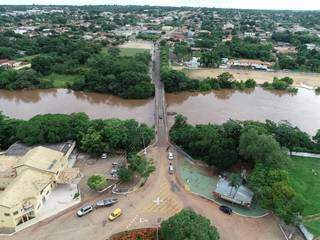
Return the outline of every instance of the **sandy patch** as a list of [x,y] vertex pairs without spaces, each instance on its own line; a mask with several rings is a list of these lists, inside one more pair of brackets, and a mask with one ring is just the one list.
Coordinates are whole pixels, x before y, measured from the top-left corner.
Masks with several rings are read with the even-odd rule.
[[119,48],[129,48],[146,49],[152,49],[153,43],[149,41],[145,41],[140,40],[136,41],[130,41],[125,43],[121,45],[119,45]]
[[[224,72],[229,72],[238,80],[246,80],[250,78],[254,78],[259,85],[265,82],[272,82],[273,78],[276,77],[282,78],[288,76],[294,79],[294,85],[298,87],[312,88],[320,86],[320,74],[318,73],[291,72],[278,71],[274,72],[268,72],[249,70],[227,69],[211,69],[203,68],[205,69],[189,70],[187,72],[188,76],[195,79],[204,79],[208,77],[215,77],[219,75]],[[174,67],[177,69],[181,69],[181,67]]]

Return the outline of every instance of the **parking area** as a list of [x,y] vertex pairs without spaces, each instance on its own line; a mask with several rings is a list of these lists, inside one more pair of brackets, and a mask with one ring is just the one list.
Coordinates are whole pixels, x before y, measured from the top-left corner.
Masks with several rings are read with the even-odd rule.
[[107,155],[107,157],[103,159],[101,157],[97,158],[92,157],[86,154],[80,153],[77,156],[77,160],[74,167],[79,168],[81,173],[84,175],[80,182],[79,186],[81,193],[82,198],[84,201],[90,197],[100,194],[92,190],[88,187],[87,182],[89,177],[95,174],[100,174],[105,176],[109,179],[116,181],[118,179],[114,177],[116,176],[112,176],[111,172],[117,168],[114,166],[114,162],[119,164],[125,162],[127,157],[123,154],[113,155]]

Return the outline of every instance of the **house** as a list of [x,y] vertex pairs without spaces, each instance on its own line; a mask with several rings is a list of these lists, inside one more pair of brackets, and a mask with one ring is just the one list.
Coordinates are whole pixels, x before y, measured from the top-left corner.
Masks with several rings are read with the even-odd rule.
[[269,71],[272,67],[274,63],[272,62],[266,62],[258,60],[248,59],[240,59],[238,60],[230,60],[229,63],[230,67],[237,68],[243,68],[247,69],[260,70]]
[[0,59],[0,67],[3,67],[8,69],[12,69],[19,70],[25,68],[30,68],[31,66],[31,64],[27,62],[19,61],[4,59]]
[[40,146],[31,149],[21,156],[0,155],[0,230],[1,233],[10,233],[15,232],[17,226],[26,222],[36,217],[39,211],[48,198],[50,194],[58,184],[71,184],[73,180],[79,178],[79,170],[77,169],[68,167],[68,159],[75,146],[75,141],[64,146],[63,150],[59,151]]
[[194,57],[190,60],[191,61],[186,62],[186,66],[189,68],[196,69],[200,67],[200,61],[199,63],[200,58]]
[[229,181],[222,177],[220,177],[220,178],[213,193],[213,195],[217,198],[219,198],[230,202],[238,204],[245,207],[250,207],[252,202],[253,196],[254,195],[252,191],[246,187],[242,185],[238,187],[235,187],[231,186]]

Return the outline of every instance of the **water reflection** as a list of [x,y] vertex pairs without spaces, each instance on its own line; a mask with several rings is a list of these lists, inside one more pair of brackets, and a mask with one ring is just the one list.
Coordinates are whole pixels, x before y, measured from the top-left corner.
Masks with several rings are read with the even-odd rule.
[[[185,92],[177,94],[167,94],[168,112],[174,112],[182,114],[188,117],[189,121],[194,124],[211,122],[218,123],[223,123],[229,119],[246,120],[253,120],[262,121],[269,119],[276,121],[287,120],[312,135],[320,128],[320,98],[312,91],[304,89],[300,89],[296,95],[279,91],[267,91],[259,87],[254,90],[247,91],[223,90],[201,93],[193,93]],[[172,124],[174,118],[170,117],[170,123]]]
[[76,92],[65,89],[49,89],[45,90],[13,91],[0,90],[0,110],[4,112],[8,116],[17,118],[26,119],[38,114],[53,113],[60,113],[85,112],[92,118],[117,118],[124,119],[133,118],[151,125],[153,124],[154,101],[153,99],[143,100],[127,100],[106,94],[92,93]]

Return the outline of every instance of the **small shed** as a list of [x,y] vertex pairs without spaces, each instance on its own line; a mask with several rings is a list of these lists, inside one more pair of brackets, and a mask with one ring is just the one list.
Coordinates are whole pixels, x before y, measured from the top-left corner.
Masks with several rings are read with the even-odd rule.
[[229,181],[222,177],[221,177],[218,182],[215,189],[214,188],[213,194],[215,197],[223,199],[230,202],[238,204],[245,207],[250,207],[251,205],[254,193],[248,188],[242,185],[238,187],[235,187],[231,186]]

